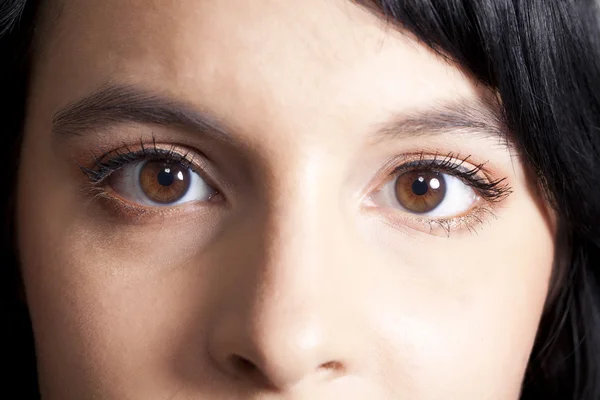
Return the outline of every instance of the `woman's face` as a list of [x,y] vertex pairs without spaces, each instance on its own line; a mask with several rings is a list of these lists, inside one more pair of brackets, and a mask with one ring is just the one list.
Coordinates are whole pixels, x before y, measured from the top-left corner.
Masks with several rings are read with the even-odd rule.
[[516,152],[507,142],[496,97],[460,69],[363,8],[347,0],[305,0],[301,3],[269,0],[219,1],[65,0],[45,11],[31,84],[19,179],[19,242],[27,299],[35,333],[41,389],[46,399],[517,399],[545,301],[554,257],[554,223]]

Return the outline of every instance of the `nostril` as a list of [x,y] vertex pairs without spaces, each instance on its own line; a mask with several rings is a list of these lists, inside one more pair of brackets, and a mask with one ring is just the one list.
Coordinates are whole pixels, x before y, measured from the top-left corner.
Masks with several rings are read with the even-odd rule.
[[340,372],[343,370],[343,366],[340,362],[334,361],[330,361],[325,363],[324,363],[319,366],[319,370],[323,370],[331,372]]
[[256,364],[244,357],[237,355],[233,355],[229,357],[229,362],[237,376],[247,380],[252,381],[261,385],[265,385],[268,384],[266,378],[260,369]]
[[243,357],[237,355],[233,355],[228,358],[230,362],[233,366],[235,370],[245,375],[250,373],[254,373],[259,369],[254,363],[247,359]]
[[[269,379],[264,373],[259,366],[247,358],[237,355],[232,355],[228,357],[229,364],[236,376],[262,386],[268,387],[272,387],[273,383]],[[343,364],[337,361],[331,361],[320,364],[316,370],[323,379],[327,377],[332,378],[340,375],[344,373],[345,368]]]
[[345,369],[344,365],[340,362],[336,361],[331,361],[320,364],[317,369],[320,379],[326,379],[324,380],[334,379],[341,376],[345,373]]

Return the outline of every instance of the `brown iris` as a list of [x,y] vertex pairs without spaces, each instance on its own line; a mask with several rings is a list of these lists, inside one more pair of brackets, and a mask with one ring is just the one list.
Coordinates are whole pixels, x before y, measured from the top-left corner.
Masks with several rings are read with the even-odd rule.
[[430,171],[410,171],[404,173],[397,178],[395,186],[395,192],[397,199],[403,207],[412,212],[421,214],[429,212],[435,209],[444,199],[446,191],[446,184],[442,174]]
[[147,161],[141,168],[139,175],[139,181],[142,192],[152,201],[161,204],[169,204],[175,202],[183,197],[187,192],[190,186],[190,170],[182,165],[166,163],[163,161]]

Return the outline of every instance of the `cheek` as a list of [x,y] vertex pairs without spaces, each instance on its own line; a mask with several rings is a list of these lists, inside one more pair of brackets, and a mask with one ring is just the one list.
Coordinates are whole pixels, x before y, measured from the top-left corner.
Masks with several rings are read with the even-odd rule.
[[[36,342],[36,353],[43,392],[56,394],[57,398],[90,398],[90,390],[95,390],[104,397],[124,385],[143,393],[171,375],[174,359],[181,359],[181,343],[185,343],[190,353],[200,354],[195,348],[202,344],[185,337],[194,334],[184,327],[204,327],[205,308],[210,308],[211,282],[216,282],[203,266],[215,264],[199,256],[204,248],[211,245],[216,219],[199,214],[202,224],[192,221],[186,229],[171,224],[140,227],[120,225],[102,213],[96,203],[83,198],[76,179],[64,179],[72,175],[43,148],[49,144],[42,141],[26,140],[23,147],[24,159],[20,174],[18,222],[21,265]],[[145,364],[161,368],[147,369],[134,380],[123,382],[134,371],[140,371]],[[153,398],[157,393],[148,393],[144,398]],[[194,268],[189,268],[192,258]]]
[[[144,398],[154,398],[157,388],[169,388],[186,367],[186,355],[203,354],[202,329],[207,327],[208,312],[214,312],[211,300],[217,277],[212,277],[214,262],[198,255],[201,245],[193,251],[184,251],[199,242],[193,234],[183,235],[175,230],[163,230],[154,232],[121,234],[113,236],[102,230],[95,232],[73,225],[70,232],[60,232],[59,224],[48,224],[22,242],[27,253],[22,259],[29,306],[36,333],[40,374],[50,386],[48,393],[62,393],[67,389],[74,391],[64,398],[87,398],[94,389],[104,397],[111,393],[119,399],[124,388]],[[166,244],[164,236],[174,239]],[[78,383],[71,385],[63,384],[74,380]]]
[[384,353],[385,363],[392,366],[391,376],[404,377],[405,381],[422,391],[422,398],[445,398],[444,393],[460,394],[459,398],[517,398],[545,302],[554,258],[554,242],[552,230],[531,199],[523,198],[512,202],[511,208],[473,234],[450,234],[450,238],[426,238],[422,240],[407,240],[393,231],[379,236],[376,245],[387,250],[379,253],[376,270],[370,276],[385,276],[386,280],[364,277],[371,282],[363,297],[371,299],[365,314],[370,316],[370,326],[377,327],[382,343],[394,350]]

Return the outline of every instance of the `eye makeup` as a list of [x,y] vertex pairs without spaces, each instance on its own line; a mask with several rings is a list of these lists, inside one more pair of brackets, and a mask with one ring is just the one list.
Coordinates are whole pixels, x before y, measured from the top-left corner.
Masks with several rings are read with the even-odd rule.
[[135,146],[125,144],[116,149],[107,151],[100,155],[92,152],[89,162],[78,162],[77,165],[87,178],[83,188],[85,193],[101,202],[109,212],[114,213],[118,219],[139,223],[155,217],[177,216],[195,210],[206,209],[206,206],[223,205],[225,200],[222,192],[217,187],[214,169],[201,153],[181,145],[159,143],[153,138],[151,143],[146,143],[142,140]]
[[463,157],[457,154],[450,153],[443,155],[439,153],[428,154],[423,152],[401,156],[389,163],[383,179],[375,188],[370,189],[365,201],[366,209],[385,215],[385,220],[391,225],[399,228],[407,226],[431,234],[444,234],[448,236],[451,232],[463,230],[473,232],[491,216],[495,216],[495,212],[499,206],[512,192],[506,178],[495,178],[484,171],[485,163],[475,164],[470,163],[471,156]]
[[[365,208],[370,212],[379,213],[391,225],[398,228],[409,227],[428,233],[449,235],[451,231],[462,230],[473,232],[491,216],[495,216],[495,209],[513,192],[505,177],[495,178],[485,168],[486,163],[472,163],[470,155],[465,157],[452,153],[445,154],[420,152],[400,155],[385,165],[378,184],[369,189],[365,201]],[[182,208],[190,203],[200,207],[210,202],[223,202],[225,199],[207,168],[208,163],[200,152],[178,145],[157,143],[154,137],[149,145],[142,140],[136,147],[125,145],[98,156],[94,154],[89,165],[78,165],[88,180],[88,186],[94,194],[112,201],[113,208],[126,208],[129,214],[171,214],[183,212]],[[152,187],[162,190],[170,170],[197,175],[214,194],[205,198],[185,197],[183,192],[178,198],[189,199],[187,203],[167,202],[136,201],[139,197],[125,195],[135,191],[127,186],[139,185],[140,177],[134,176],[140,168],[130,172],[132,166],[140,166],[152,161],[156,175],[149,178],[146,171],[141,182],[150,182]],[[128,179],[117,185],[110,185],[121,171],[125,171]]]

